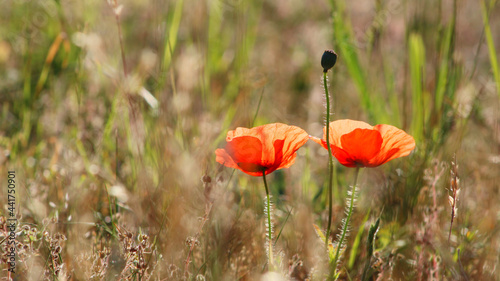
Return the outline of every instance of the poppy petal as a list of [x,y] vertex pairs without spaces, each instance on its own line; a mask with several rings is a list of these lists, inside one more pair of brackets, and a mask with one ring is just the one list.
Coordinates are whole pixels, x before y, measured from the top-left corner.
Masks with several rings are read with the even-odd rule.
[[231,156],[227,153],[225,149],[216,149],[215,153],[216,155],[216,162],[217,162],[228,167],[239,169],[238,165],[235,163]]
[[[341,164],[347,167],[357,167],[356,163],[348,153],[341,148],[337,146],[333,145],[330,145],[332,154]],[[310,136],[310,139],[324,147],[326,149],[327,149],[327,145],[325,140],[317,138],[317,137]]]
[[376,161],[381,163],[379,165],[387,162],[393,159],[409,155],[411,151],[415,148],[415,142],[414,138],[402,130],[390,125],[380,124],[382,125],[377,125],[373,128],[380,132],[384,141],[382,144],[380,153],[376,156]]
[[347,152],[341,148],[333,145],[331,145],[331,148],[332,154],[339,162],[341,164],[347,167],[357,167],[358,165],[355,158],[354,158]]
[[326,141],[323,139],[318,138],[313,136],[309,136],[310,139],[315,142],[321,145],[322,147],[323,145],[323,148],[327,149]]
[[[341,120],[337,120],[329,123],[330,129],[329,133],[330,137],[330,144],[335,145],[342,148],[341,139],[342,135],[348,134],[356,129],[372,129],[373,127],[367,123],[360,121],[351,120],[347,119],[343,119]],[[324,134],[323,139],[327,140],[326,139],[326,127],[323,128]]]
[[[262,132],[262,140],[264,149],[262,162],[267,163],[276,163],[280,162],[278,168],[288,168],[294,163],[292,161],[295,157],[295,152],[308,141],[308,134],[301,128],[280,123],[275,123],[273,124],[265,125]],[[275,142],[282,139],[283,143],[278,144]]]
[[233,158],[234,162],[238,163],[242,162],[253,163],[260,163],[262,155],[262,144],[260,140],[254,137],[248,136],[242,136],[234,138],[226,145],[225,149],[229,155]]
[[228,167],[238,169],[248,174],[254,175],[257,174],[262,175],[261,170],[263,169],[261,165],[262,149],[262,144],[258,138],[247,136],[239,136],[237,137],[232,137],[227,143],[225,149],[216,149],[216,161]]
[[[267,168],[260,165],[254,163],[240,162],[236,164],[239,166],[240,170],[244,171],[245,173],[261,175],[263,174],[261,173],[267,170]],[[267,171],[266,175],[268,173]]]
[[375,157],[380,150],[383,140],[381,134],[377,131],[370,129],[360,129],[358,128],[347,134],[342,135],[341,138],[342,149],[348,153],[358,166],[370,166],[371,159]]
[[[343,165],[349,167],[376,167],[398,157],[407,156],[415,147],[415,142],[413,138],[402,130],[390,125],[378,125],[374,127],[364,122],[345,119],[334,121],[329,124],[330,129],[329,136],[332,153],[339,161]],[[318,143],[327,149],[326,140],[326,127],[324,127],[324,137],[322,140],[314,137],[309,137],[314,141]]]
[[[265,162],[263,158],[262,165],[266,167],[266,174],[268,174],[274,171],[279,168],[282,162],[283,158],[283,148],[284,140],[276,140],[273,145],[273,154],[274,152],[273,162]],[[270,159],[273,157],[269,157],[266,159]]]
[[[296,151],[301,147],[308,141],[309,137],[306,131],[298,127],[294,126],[289,126],[281,128],[279,132],[286,136],[283,140],[283,144],[277,147],[275,142],[274,146],[275,146],[276,151],[280,146],[282,153],[278,169],[285,168],[289,168],[295,161],[296,155]],[[277,155],[279,156],[279,152]]]
[[240,127],[228,132],[226,139],[227,143],[225,149],[216,149],[216,161],[230,167],[238,169],[248,174],[255,176],[261,176],[264,170],[267,175],[277,169],[286,168],[292,165],[296,156],[296,152],[308,139],[308,134],[301,128],[280,123],[274,123],[248,129]]

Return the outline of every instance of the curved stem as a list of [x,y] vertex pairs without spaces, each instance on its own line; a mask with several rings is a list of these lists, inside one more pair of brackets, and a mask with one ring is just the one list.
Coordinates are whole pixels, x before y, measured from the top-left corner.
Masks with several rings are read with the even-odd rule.
[[271,207],[270,196],[268,187],[266,179],[265,172],[263,172],[263,179],[266,192],[267,200],[267,210],[268,228],[267,226],[268,232],[268,259],[269,267],[270,269],[274,267],[273,253],[272,244],[272,232],[271,211]]
[[[356,167],[355,174],[354,183],[352,189],[348,213],[343,227],[341,237],[339,241],[337,246],[337,250],[335,256],[334,261],[332,264],[332,271],[336,271],[337,265],[338,259],[339,261],[340,252],[346,236],[348,226],[350,221],[354,206],[354,202],[356,189],[357,181],[360,169],[360,167]],[[336,276],[336,272],[335,273]]]
[[333,198],[332,193],[333,171],[333,157],[331,149],[329,136],[330,128],[329,124],[330,122],[330,100],[328,91],[327,78],[327,72],[323,72],[323,80],[325,92],[326,100],[326,142],[328,151],[329,159],[328,165],[329,167],[328,196],[329,211],[328,216],[328,222],[325,239],[325,246],[328,251],[328,244],[331,226],[332,220],[332,210]]

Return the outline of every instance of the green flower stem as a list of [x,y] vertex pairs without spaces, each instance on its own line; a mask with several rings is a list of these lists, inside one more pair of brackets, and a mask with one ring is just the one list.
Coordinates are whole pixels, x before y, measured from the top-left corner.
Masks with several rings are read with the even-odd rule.
[[267,207],[268,227],[268,259],[269,269],[272,269],[274,266],[273,252],[272,245],[272,232],[271,211],[271,207],[270,196],[268,187],[266,179],[265,172],[263,172],[263,179],[266,192],[267,200]]
[[[331,268],[333,272],[334,271],[336,271],[337,265],[340,256],[340,252],[346,236],[348,226],[350,221],[354,206],[354,202],[356,189],[357,181],[360,169],[360,167],[356,167],[354,180],[354,184],[353,184],[348,213],[346,218],[340,239],[337,246],[337,250],[335,256],[334,261]],[[335,272],[334,276],[338,273]]]
[[333,198],[332,193],[333,171],[333,157],[330,144],[329,134],[330,130],[329,126],[330,120],[330,100],[328,91],[327,78],[327,72],[323,72],[323,80],[325,92],[326,100],[326,142],[328,151],[329,159],[328,165],[329,167],[328,195],[329,212],[328,215],[328,222],[325,239],[325,247],[328,252],[328,244],[331,226],[332,220],[332,212]]

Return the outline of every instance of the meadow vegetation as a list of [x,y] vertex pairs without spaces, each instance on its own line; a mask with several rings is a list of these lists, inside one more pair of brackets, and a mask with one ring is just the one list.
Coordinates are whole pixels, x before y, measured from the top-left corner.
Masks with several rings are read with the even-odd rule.
[[[325,100],[321,57],[325,49],[334,49],[339,59],[327,75],[332,107],[331,121],[349,119],[396,126],[414,137],[416,147],[410,155],[377,167],[360,170],[355,203],[343,255],[339,264],[339,280],[500,280],[500,76],[499,72],[500,6],[495,0],[365,0],[257,1],[241,0],[110,0],[106,1],[2,0],[0,12],[0,218],[0,277],[9,280],[124,280],[324,280],[329,272],[329,256],[323,236],[328,222],[328,151],[311,140],[299,149],[294,165],[266,176],[272,198],[274,269],[267,266],[265,192],[262,180],[216,163],[215,150],[224,146],[227,132],[238,127],[251,127],[278,122],[298,126],[312,136],[322,137],[325,124]],[[356,172],[334,161],[332,239],[339,235],[350,188]],[[16,172],[16,274],[9,273],[7,250],[9,208],[7,194],[7,171]]]

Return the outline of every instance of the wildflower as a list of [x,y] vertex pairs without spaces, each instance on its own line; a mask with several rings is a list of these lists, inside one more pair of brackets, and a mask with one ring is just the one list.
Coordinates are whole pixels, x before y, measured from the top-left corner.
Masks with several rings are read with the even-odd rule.
[[225,148],[215,150],[216,161],[228,167],[238,169],[252,176],[259,176],[266,175],[278,169],[290,167],[294,163],[296,155],[296,151],[308,141],[308,134],[301,128],[280,123],[274,123],[248,129],[240,127],[227,133]]
[[[332,153],[343,166],[350,167],[376,167],[396,158],[406,156],[415,148],[415,142],[412,136],[393,126],[383,124],[372,126],[364,122],[346,119],[344,120],[338,120],[330,123],[329,138]],[[312,140],[320,144],[327,149],[326,140],[326,128],[325,126],[323,139],[312,137]]]
[[228,167],[238,169],[252,176],[262,176],[266,192],[266,198],[265,213],[267,213],[267,222],[266,226],[267,232],[266,240],[268,261],[269,270],[274,270],[275,267],[273,255],[273,228],[271,216],[272,212],[270,194],[266,179],[266,175],[278,169],[290,167],[294,163],[296,156],[296,152],[302,145],[306,143],[309,137],[307,133],[302,129],[298,127],[279,123],[275,123],[252,128],[250,129],[241,127],[227,133],[225,148],[215,150],[216,161]]

